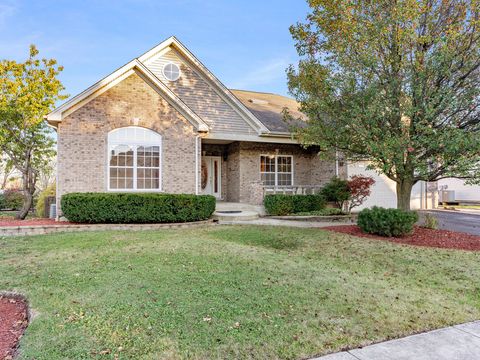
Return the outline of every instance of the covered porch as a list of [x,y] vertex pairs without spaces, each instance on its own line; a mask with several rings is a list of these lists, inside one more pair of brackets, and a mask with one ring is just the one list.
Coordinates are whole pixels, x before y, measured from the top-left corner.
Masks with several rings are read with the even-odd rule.
[[297,144],[265,143],[242,141],[227,141],[208,139],[202,139],[201,145],[199,190],[200,194],[209,194],[215,196],[219,201],[227,203],[239,203],[257,205],[262,205],[265,194],[313,194],[318,192],[322,186],[334,176],[346,176],[346,170],[344,164],[333,161],[322,160],[318,155],[319,149],[315,147],[306,149]]

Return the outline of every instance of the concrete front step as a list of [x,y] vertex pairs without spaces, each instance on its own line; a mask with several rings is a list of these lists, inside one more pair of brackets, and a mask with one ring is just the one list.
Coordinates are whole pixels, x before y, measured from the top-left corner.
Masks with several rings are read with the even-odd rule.
[[264,212],[264,207],[261,205],[254,205],[243,203],[227,202],[221,201],[217,201],[216,206],[216,210],[219,211],[231,211],[235,210],[246,211],[254,211],[260,213]]
[[215,220],[222,221],[246,221],[255,220],[259,218],[259,213],[254,211],[226,210],[228,211],[217,211],[214,213],[212,218]]

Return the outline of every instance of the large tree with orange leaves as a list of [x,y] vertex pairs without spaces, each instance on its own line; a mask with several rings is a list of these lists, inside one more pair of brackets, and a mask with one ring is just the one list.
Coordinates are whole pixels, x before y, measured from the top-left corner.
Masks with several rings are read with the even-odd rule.
[[397,208],[409,209],[412,186],[419,181],[433,181],[446,177],[464,178],[473,181],[478,180],[480,159],[480,60],[479,1],[407,0],[309,0],[311,11],[304,22],[298,23],[290,28],[301,59],[299,64],[288,69],[290,91],[301,104],[301,110],[309,116],[308,127],[298,130],[298,136],[306,144],[314,144],[336,149],[352,160],[369,160],[370,165],[397,183]]

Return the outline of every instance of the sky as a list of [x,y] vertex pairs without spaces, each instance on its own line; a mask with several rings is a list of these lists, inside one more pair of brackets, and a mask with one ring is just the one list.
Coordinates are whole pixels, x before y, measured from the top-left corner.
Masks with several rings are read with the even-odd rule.
[[288,26],[305,19],[308,11],[306,0],[158,0],[76,1],[66,0],[52,1],[0,0],[0,59],[24,60],[28,54],[28,46],[33,43],[39,48],[41,57],[54,58],[65,68],[60,77],[69,95],[75,95],[118,68],[161,42],[173,34],[185,45],[229,88],[271,92],[284,95],[288,94],[285,71],[288,65],[298,63],[298,58]]

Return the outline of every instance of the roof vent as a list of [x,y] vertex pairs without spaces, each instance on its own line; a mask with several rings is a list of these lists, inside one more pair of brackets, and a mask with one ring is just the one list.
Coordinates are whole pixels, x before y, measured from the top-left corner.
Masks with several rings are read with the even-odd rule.
[[262,105],[268,104],[268,101],[264,100],[262,100],[253,98],[248,100],[250,103],[257,104],[264,104]]

